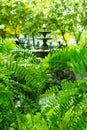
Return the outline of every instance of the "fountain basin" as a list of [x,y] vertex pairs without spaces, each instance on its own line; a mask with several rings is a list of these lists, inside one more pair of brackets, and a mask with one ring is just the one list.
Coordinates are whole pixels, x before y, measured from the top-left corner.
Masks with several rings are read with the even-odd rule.
[[49,54],[50,52],[50,50],[43,50],[39,49],[41,50],[31,50],[31,51],[35,56],[43,58]]

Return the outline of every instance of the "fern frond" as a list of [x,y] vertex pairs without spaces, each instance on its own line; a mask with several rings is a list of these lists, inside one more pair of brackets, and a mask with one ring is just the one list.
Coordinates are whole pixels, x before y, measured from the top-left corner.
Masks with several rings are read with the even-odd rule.
[[[86,79],[84,80],[77,81],[73,83],[69,82],[71,83],[68,82],[64,84],[61,85],[63,85],[62,90],[58,92],[55,96],[51,96],[49,99],[47,94],[47,98],[43,99],[42,102],[45,101],[45,103],[43,105],[42,109],[42,113],[45,117],[49,123],[47,124],[53,124],[50,129],[54,130],[57,126],[59,130],[64,130],[62,129],[66,130],[70,129],[72,130],[80,128],[79,129],[79,130],[83,129],[84,130],[87,128],[87,109],[86,111],[87,105],[87,88]],[[85,118],[84,116],[85,114]],[[82,121],[82,125],[81,123]]]

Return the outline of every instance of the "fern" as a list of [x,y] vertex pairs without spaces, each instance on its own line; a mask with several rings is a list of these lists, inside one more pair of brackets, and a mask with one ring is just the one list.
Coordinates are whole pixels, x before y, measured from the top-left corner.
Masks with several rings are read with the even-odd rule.
[[[70,87],[69,88],[69,83],[67,83],[65,89],[64,86],[63,87],[64,89],[58,92],[58,94],[57,94],[53,97],[49,99],[50,98],[46,98],[46,103],[45,108],[43,105],[42,109],[42,113],[45,117],[46,121],[47,119],[48,125],[50,128],[50,130],[52,130],[58,128],[59,130],[63,130],[63,129],[67,130],[68,129],[72,130],[77,129],[81,130],[81,129],[85,130],[87,127],[87,109],[86,111],[87,103],[87,87],[86,82],[84,79],[83,81],[79,81],[74,83],[70,83]],[[85,114],[85,118],[84,116]],[[80,125],[81,123],[81,127]]]
[[72,60],[72,63],[68,62],[69,65],[73,70],[77,77],[77,79],[81,78],[79,79],[86,77],[87,77],[87,72],[86,74],[87,66],[87,48],[81,48],[79,54],[78,52],[78,57],[77,61],[74,57]]

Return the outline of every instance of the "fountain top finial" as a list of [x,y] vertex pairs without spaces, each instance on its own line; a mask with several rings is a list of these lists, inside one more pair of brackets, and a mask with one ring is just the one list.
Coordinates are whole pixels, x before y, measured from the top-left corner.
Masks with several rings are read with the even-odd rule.
[[46,28],[46,24],[42,24],[44,25],[42,26],[45,31]]

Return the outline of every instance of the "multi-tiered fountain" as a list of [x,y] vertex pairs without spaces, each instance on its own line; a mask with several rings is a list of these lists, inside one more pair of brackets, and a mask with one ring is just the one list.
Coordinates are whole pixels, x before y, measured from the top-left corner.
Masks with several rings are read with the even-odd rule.
[[42,37],[38,39],[43,41],[43,43],[41,47],[42,50],[48,50],[49,48],[48,43],[47,45],[47,41],[53,39],[51,38],[46,37],[48,33],[49,35],[51,32],[46,30],[46,25],[44,23],[43,28],[43,30],[38,33],[43,35],[42,36]]
[[48,55],[48,54],[50,51],[50,47],[47,43],[47,41],[52,39],[53,38],[48,38],[47,35],[48,34],[52,33],[51,32],[46,30],[46,27],[44,23],[43,28],[43,30],[38,33],[41,34],[42,37],[37,39],[44,41],[43,42],[42,44],[39,48],[38,46],[38,49],[34,50],[33,53],[37,56],[43,58]]

